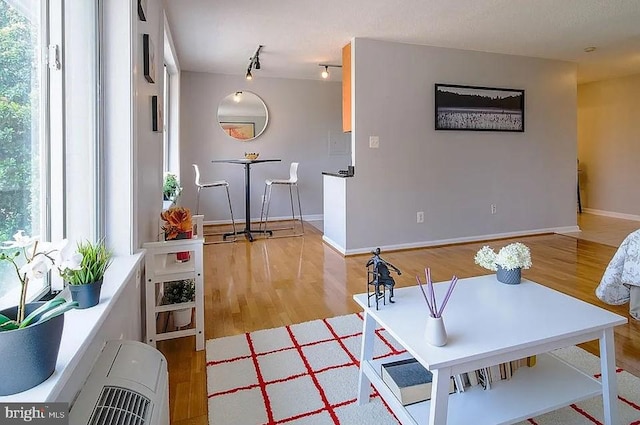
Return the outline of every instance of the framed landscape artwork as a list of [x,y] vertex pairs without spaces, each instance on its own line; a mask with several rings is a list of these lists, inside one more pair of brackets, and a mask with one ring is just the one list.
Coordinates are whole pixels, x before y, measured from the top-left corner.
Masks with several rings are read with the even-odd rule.
[[435,130],[442,130],[503,131],[512,132],[524,132],[524,90],[514,89],[481,87],[457,85],[435,84]]
[[255,123],[251,122],[219,122],[224,131],[230,136],[240,140],[247,140],[255,138]]

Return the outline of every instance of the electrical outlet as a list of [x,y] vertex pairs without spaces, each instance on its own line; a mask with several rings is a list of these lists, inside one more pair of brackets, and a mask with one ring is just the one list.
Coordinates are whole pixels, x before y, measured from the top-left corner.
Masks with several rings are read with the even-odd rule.
[[379,148],[379,137],[377,136],[370,136],[369,141],[369,147],[372,148]]
[[424,212],[420,211],[418,212],[417,213],[417,223],[423,223],[424,221]]
[[496,206],[495,204],[491,204],[491,214],[496,214],[497,210]]

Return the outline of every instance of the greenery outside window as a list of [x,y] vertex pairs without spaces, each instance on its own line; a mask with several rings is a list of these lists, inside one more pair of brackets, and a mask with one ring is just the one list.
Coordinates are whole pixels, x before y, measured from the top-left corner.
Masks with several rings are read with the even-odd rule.
[[[47,108],[43,107],[47,92],[46,69],[42,58],[45,44],[46,24],[41,17],[43,12],[40,1],[0,0],[0,241],[11,240],[18,230],[24,230],[27,234],[47,236],[45,203],[47,183],[46,138],[47,120]],[[10,264],[4,261],[0,266],[0,301],[4,296],[16,299],[14,291],[18,291],[19,283],[14,270],[9,270]]]

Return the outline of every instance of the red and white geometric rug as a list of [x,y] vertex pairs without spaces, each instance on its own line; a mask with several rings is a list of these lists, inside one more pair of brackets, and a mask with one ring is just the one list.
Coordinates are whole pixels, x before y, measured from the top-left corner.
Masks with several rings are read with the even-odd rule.
[[[357,385],[362,326],[362,316],[358,313],[277,328],[210,340],[206,344],[207,369],[208,411],[210,425],[234,425],[285,424],[306,425],[315,424],[372,425],[399,424],[374,389],[370,402],[363,406],[356,405]],[[523,422],[528,425],[567,425],[602,424],[602,399],[597,397]],[[640,425],[640,379],[619,369],[617,374],[619,395],[618,405],[623,425]],[[553,352],[572,364],[591,374],[599,372],[599,358],[577,347],[570,347]],[[374,349],[376,359],[405,352],[384,330],[376,330],[377,338]]]

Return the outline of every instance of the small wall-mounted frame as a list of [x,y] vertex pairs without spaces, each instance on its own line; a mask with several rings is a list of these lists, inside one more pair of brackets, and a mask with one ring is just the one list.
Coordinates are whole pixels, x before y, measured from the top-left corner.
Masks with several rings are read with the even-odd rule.
[[149,35],[150,34],[143,34],[143,71],[145,79],[150,83],[155,83],[155,49],[154,44]]
[[222,129],[230,136],[239,140],[247,140],[255,138],[255,122],[220,122]]
[[140,20],[142,21],[146,21],[147,1],[148,0],[138,0],[138,15]]
[[516,89],[440,84],[435,84],[435,130],[503,131],[510,132],[524,132],[524,90]]
[[162,132],[163,128],[163,117],[162,106],[159,102],[158,96],[154,95],[151,99],[152,121],[152,131],[157,132]]

